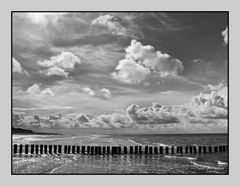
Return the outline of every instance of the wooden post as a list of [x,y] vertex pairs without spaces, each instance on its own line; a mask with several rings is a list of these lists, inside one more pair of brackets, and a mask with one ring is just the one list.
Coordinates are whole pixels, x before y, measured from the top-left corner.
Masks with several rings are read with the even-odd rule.
[[112,154],[117,154],[117,147],[112,147]]
[[171,149],[171,153],[174,154],[175,153],[174,149],[175,151],[174,146],[172,146]]
[[14,144],[13,148],[14,146],[13,151],[14,152],[12,153],[17,154],[18,145],[16,144]]
[[75,146],[72,146],[72,154],[75,154]]
[[183,148],[184,147],[180,146],[180,153],[183,154]]
[[48,151],[49,149],[49,154],[52,154],[52,145],[49,145],[48,148],[49,148]]
[[44,145],[44,154],[48,154],[48,146],[46,145]]
[[201,154],[202,152],[202,146],[198,146],[198,153]]
[[219,152],[223,152],[223,148],[222,147],[224,146],[220,145],[219,148]]
[[94,154],[97,154],[98,153],[98,149],[97,146],[94,146]]
[[160,146],[159,149],[160,154],[163,154],[163,146]]
[[87,146],[87,154],[93,154],[93,150],[90,149],[93,147]]
[[203,146],[203,153],[207,153],[207,147],[205,146]]
[[34,144],[31,144],[30,149],[30,153],[33,154],[34,154]]
[[110,154],[110,146],[107,146],[107,154]]
[[112,146],[111,154],[114,155],[115,153],[115,148],[116,147]]
[[180,152],[180,150],[178,149],[180,149],[178,145],[176,148],[176,153],[179,154]]
[[103,154],[106,154],[106,148],[107,147],[103,146],[102,151]]
[[118,156],[119,153],[119,151],[118,147],[115,147],[115,152]]
[[40,154],[43,154],[43,145],[41,143],[40,148]]
[[28,154],[28,151],[29,145],[26,144],[25,147],[25,154]]
[[187,146],[185,146],[185,153],[188,154],[189,152],[189,147]]
[[169,152],[169,147],[167,145],[165,148],[165,154],[168,154]]
[[133,154],[133,146],[130,146],[130,154]]
[[218,146],[214,146],[214,152],[218,152]]
[[196,155],[197,151],[197,147],[195,146],[193,146],[193,153],[195,153]]
[[80,146],[77,146],[77,154],[80,154]]
[[23,145],[21,143],[19,146],[19,154],[22,154],[23,150]]
[[71,152],[71,147],[72,146],[68,145],[68,149],[67,154],[70,154]]
[[92,146],[90,147],[91,151],[90,154],[93,155],[94,155],[94,146]]
[[82,146],[81,151],[82,154],[85,154],[85,146]]
[[211,153],[212,153],[212,146],[208,146],[208,152]]
[[135,146],[135,154],[138,154],[138,146]]
[[142,146],[139,146],[139,154],[142,155]]
[[54,154],[57,154],[57,145],[52,146],[54,147]]
[[67,154],[67,145],[64,145],[64,153]]
[[183,153],[183,149],[182,146],[177,146],[176,151],[176,153],[181,154]]
[[35,148],[35,153],[38,154],[39,149],[39,145],[36,145]]
[[148,154],[148,146],[145,146],[145,150],[144,153],[147,154]]
[[120,145],[118,148],[118,154],[121,155],[122,154],[122,150]]
[[223,145],[223,152],[226,152],[226,147],[227,146]]
[[189,152],[192,153],[193,151],[192,146],[189,146]]
[[149,154],[152,154],[153,152],[153,147],[151,145],[149,148]]
[[62,152],[62,146],[60,145],[58,145],[58,153],[61,154]]
[[126,146],[124,146],[124,154],[128,154],[128,151]]
[[98,148],[98,152],[101,156],[102,152],[102,149],[100,145]]
[[158,154],[158,147],[154,147],[154,154]]
[[226,147],[226,151],[230,150],[229,149],[227,144]]

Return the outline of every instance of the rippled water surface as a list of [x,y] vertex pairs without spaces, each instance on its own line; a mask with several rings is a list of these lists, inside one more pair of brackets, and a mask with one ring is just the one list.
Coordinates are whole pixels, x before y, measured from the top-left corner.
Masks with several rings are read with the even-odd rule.
[[[13,156],[12,167],[12,172],[15,174],[228,174],[228,153],[215,153],[211,154],[203,154],[183,156],[177,155],[96,155],[46,155],[18,156],[20,155]],[[97,135],[85,135],[77,136],[65,135],[57,136],[21,135],[13,136],[13,143],[55,144],[90,145],[127,145],[152,145],[156,146],[161,145],[222,145],[227,144],[227,135],[222,134],[188,135],[139,135]]]

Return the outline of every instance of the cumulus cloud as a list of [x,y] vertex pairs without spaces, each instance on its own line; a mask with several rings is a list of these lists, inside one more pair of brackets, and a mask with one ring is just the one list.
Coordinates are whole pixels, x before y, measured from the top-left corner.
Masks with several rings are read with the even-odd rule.
[[12,113],[12,122],[14,126],[20,124],[24,121],[24,117],[25,113],[23,112],[16,112],[16,111]]
[[83,88],[82,87],[82,91],[90,96],[95,96],[95,92],[91,89],[87,87]]
[[228,115],[228,102],[227,87],[224,87],[219,89],[211,91],[212,92],[208,94],[204,94],[202,93],[197,96],[194,97],[191,104],[191,108],[190,112],[192,112],[192,114],[203,118],[222,119],[227,119]]
[[39,94],[40,93],[40,89],[39,85],[35,83],[36,84],[34,84],[26,90],[27,93],[32,94]]
[[116,17],[115,17],[111,15],[102,15],[96,18],[97,19],[92,20],[91,24],[96,25],[102,26],[108,29],[112,34],[119,35],[127,35],[127,31],[125,27],[123,27]]
[[[223,132],[227,130],[228,104],[227,87],[223,84],[218,85],[210,85],[206,88],[206,92],[200,94],[194,97],[191,102],[181,105],[174,105],[168,106],[153,102],[151,106],[141,107],[135,104],[130,105],[126,110],[119,110],[109,114],[105,113],[101,115],[89,115],[81,113],[76,118],[76,114],[72,115],[63,116],[60,114],[52,114],[48,117],[42,117],[37,115],[33,116],[26,116],[22,113],[14,111],[13,120],[14,125],[35,129],[36,128],[50,128],[54,129],[59,128],[126,128],[164,132],[199,132],[218,131]],[[30,89],[34,92],[41,92],[39,86],[35,85]],[[86,92],[93,95],[90,88],[85,88]]]
[[45,71],[46,75],[49,76],[54,76],[52,75],[61,76],[67,78],[68,76],[68,72],[67,72],[63,69],[56,66],[52,67],[51,67]]
[[81,114],[77,116],[77,121],[81,123],[86,123],[90,121],[88,117],[84,114]]
[[228,43],[228,27],[225,27],[227,28],[223,31],[222,32],[223,39],[225,44],[227,45]]
[[115,70],[116,71],[111,74],[113,78],[123,82],[133,84],[137,84],[141,82],[146,79],[147,76],[150,75],[150,70],[139,64],[134,60],[132,59],[123,59],[122,61],[121,59],[115,69]]
[[68,77],[68,72],[73,70],[74,69],[76,64],[81,64],[81,62],[79,58],[77,56],[70,52],[64,51],[62,51],[59,55],[53,56],[48,60],[38,61],[38,64],[42,67],[46,69],[43,71],[42,72],[49,76],[55,75],[59,76]]
[[157,74],[160,78],[162,77],[171,76],[175,77],[179,75],[179,73],[183,71],[183,65],[181,61],[159,51],[155,51],[153,46],[147,45],[143,45],[139,42],[135,40],[131,40],[131,45],[125,49],[126,54],[124,59],[120,60],[118,64],[115,69],[115,72],[112,73],[112,77],[123,82],[129,83],[133,83],[137,84],[141,82],[147,78],[151,74]]
[[14,58],[12,58],[12,71],[15,73],[17,73],[29,75],[25,70],[24,71],[20,63]]
[[112,94],[110,90],[105,88],[102,88],[100,91],[104,97],[110,99],[112,96]]
[[49,88],[44,89],[42,92],[41,90],[41,94],[47,95],[54,96],[54,95],[51,89]]
[[47,88],[41,91],[40,86],[41,85],[39,85],[36,83],[34,84],[27,89],[26,91],[28,94],[41,95],[45,95],[54,96],[54,94],[50,88]]
[[134,105],[129,106],[126,111],[131,118],[133,120],[140,124],[162,124],[175,123],[179,123],[180,121],[179,119],[166,109],[166,107],[164,107],[159,104],[153,104],[152,107],[147,107],[141,108],[137,105],[133,104]]

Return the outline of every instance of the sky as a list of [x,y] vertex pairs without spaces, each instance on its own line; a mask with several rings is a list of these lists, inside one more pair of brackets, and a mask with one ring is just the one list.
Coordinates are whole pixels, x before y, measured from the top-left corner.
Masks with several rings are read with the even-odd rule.
[[133,12],[89,12],[27,13],[14,12],[12,18],[12,86],[13,126],[35,129],[79,128],[112,129],[130,128],[134,130],[153,130],[165,133],[188,132],[227,132],[228,104],[227,86],[228,78],[227,70],[228,64],[227,58],[228,38],[228,20],[227,13],[197,13]]

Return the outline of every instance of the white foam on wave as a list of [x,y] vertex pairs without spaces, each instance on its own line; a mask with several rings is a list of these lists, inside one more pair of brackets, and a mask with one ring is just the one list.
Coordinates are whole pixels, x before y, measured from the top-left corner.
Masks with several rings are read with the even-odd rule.
[[219,170],[223,168],[219,167],[214,167],[206,165],[201,164],[191,161],[191,163],[195,166],[200,167],[198,168],[208,169]]
[[128,139],[128,141],[137,145],[143,146],[142,145],[142,144],[134,141],[130,139]]
[[114,145],[114,146],[118,146],[119,144],[114,141],[113,138],[111,138],[107,141],[110,143]]
[[153,145],[162,146],[166,147],[170,147],[171,146],[161,143],[153,143]]
[[194,157],[189,157],[175,156],[166,155],[163,157],[171,159],[185,159],[190,161],[195,160],[197,159]]
[[226,162],[217,161],[218,165],[221,166],[227,166],[229,164]]

